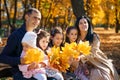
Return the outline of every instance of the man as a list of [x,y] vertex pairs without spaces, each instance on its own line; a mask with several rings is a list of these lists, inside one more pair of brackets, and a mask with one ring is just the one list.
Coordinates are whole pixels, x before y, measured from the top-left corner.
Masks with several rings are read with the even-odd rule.
[[[20,59],[20,56],[23,48],[21,42],[22,39],[26,32],[31,31],[33,31],[39,24],[41,19],[41,15],[40,11],[34,8],[32,8],[28,10],[25,15],[25,23],[17,30],[12,33],[8,38],[7,44],[3,50],[0,56],[0,63],[10,64],[8,65],[12,66],[11,72],[12,70],[14,80],[36,80],[33,78],[27,79],[23,78],[22,74],[21,73],[18,68],[18,66],[21,62],[22,63],[23,60]],[[29,66],[29,70],[30,69],[36,68],[38,64],[34,64],[36,63],[32,64]]]

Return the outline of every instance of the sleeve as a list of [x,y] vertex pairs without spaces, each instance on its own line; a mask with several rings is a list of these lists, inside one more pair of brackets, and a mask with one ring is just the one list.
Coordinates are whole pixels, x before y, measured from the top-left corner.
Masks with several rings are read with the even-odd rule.
[[49,60],[47,54],[46,56],[45,54],[43,63],[45,63],[45,65],[48,65]]
[[30,65],[18,65],[20,71],[23,72],[27,72],[28,70],[28,66]]
[[7,42],[7,43],[2,52],[0,56],[0,62],[3,63],[8,64],[12,66],[16,66],[16,65],[20,64],[20,57],[16,57],[17,53],[16,51],[17,47],[18,44],[16,43],[18,42],[17,37],[15,34],[11,34],[8,39]]
[[48,56],[40,49],[38,49],[42,52],[43,52],[44,58],[42,62],[46,65],[48,65],[49,61],[49,60]]
[[88,56],[90,57],[91,56],[93,58],[97,58],[102,57],[106,59],[107,59],[107,57],[100,49],[100,42],[99,35],[95,33],[94,35],[93,42],[91,46],[91,55]]

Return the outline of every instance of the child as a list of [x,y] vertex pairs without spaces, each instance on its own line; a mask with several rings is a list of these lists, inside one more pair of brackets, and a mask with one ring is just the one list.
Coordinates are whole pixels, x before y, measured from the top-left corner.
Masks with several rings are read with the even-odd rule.
[[73,27],[75,26],[71,26],[67,28],[66,31],[66,37],[65,42],[71,44],[69,43],[77,42],[77,38],[78,34],[77,28]]
[[39,30],[39,32],[37,34],[37,43],[36,44],[38,48],[40,48],[47,56],[47,52],[46,51],[48,50],[48,46],[50,35],[49,33],[43,30]]
[[77,42],[77,38],[78,34],[77,28],[76,28],[72,26],[71,26],[67,28],[66,33],[66,38],[65,42],[69,43],[76,42]]
[[[22,62],[20,66],[19,64],[19,68],[25,78],[29,78],[33,77],[38,80],[47,80],[47,78],[45,74],[45,72],[44,65],[47,63],[41,62],[37,63],[35,62],[27,64],[25,64],[25,56],[28,54],[26,52],[30,49],[34,49],[38,50],[37,46],[36,45],[36,41],[37,35],[33,32],[26,32],[26,33],[23,38],[22,41],[23,50],[21,54],[22,61],[20,62]],[[36,66],[36,68],[33,68],[33,66]],[[40,50],[39,48],[39,52],[42,52]],[[30,58],[32,59],[32,55]],[[35,55],[34,52],[33,55]]]
[[[71,26],[67,28],[66,33],[66,38],[65,42],[69,43],[76,42],[77,42],[78,32],[76,27],[72,26]],[[87,80],[85,76],[89,74],[89,71],[86,64],[82,64],[84,65],[81,65],[81,69],[83,69],[79,72],[82,73],[81,76],[83,78],[85,79],[83,80]],[[68,74],[70,72],[74,72],[74,70],[78,67],[79,59],[78,60],[74,59],[72,62],[71,60],[72,64],[71,62],[71,67],[69,69]]]
[[52,29],[51,32],[51,36],[50,41],[48,46],[51,47],[55,46],[56,47],[60,47],[60,49],[63,45],[64,47],[63,43],[64,39],[64,35],[60,30],[55,28],[56,29]]
[[[38,36],[37,39],[37,46],[42,50],[43,50],[46,55],[47,55],[48,45],[49,40],[50,36],[46,31],[41,30],[37,35]],[[48,65],[46,68],[46,73],[48,77],[53,77],[57,79],[58,80],[64,80],[61,74],[61,73],[58,72],[54,69]]]

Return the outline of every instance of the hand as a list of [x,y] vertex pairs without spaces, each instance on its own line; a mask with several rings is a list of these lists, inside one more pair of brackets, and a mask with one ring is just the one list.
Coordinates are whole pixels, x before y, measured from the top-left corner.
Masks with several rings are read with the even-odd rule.
[[74,61],[71,63],[71,67],[72,65],[75,69],[76,68],[79,66],[79,61]]
[[80,57],[81,62],[84,63],[88,61],[88,58],[86,56],[82,55]]
[[35,62],[31,63],[28,67],[28,71],[31,70],[38,68],[39,68],[39,67],[38,63]]
[[79,61],[73,61],[70,66],[70,71],[73,72],[75,71],[73,70],[76,70],[79,65]]
[[45,67],[47,65],[45,63],[41,62],[40,61],[41,67]]
[[21,64],[25,64],[25,59],[23,58],[21,58],[20,61]]

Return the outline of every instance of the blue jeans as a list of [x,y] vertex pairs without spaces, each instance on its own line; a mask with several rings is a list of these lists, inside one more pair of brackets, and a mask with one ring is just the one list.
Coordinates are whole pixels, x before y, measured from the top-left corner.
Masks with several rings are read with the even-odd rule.
[[[37,80],[34,78],[33,77],[28,79],[24,78],[21,72],[17,72],[17,73],[13,75],[13,79],[16,80]],[[52,77],[48,77],[47,80],[58,80]]]

